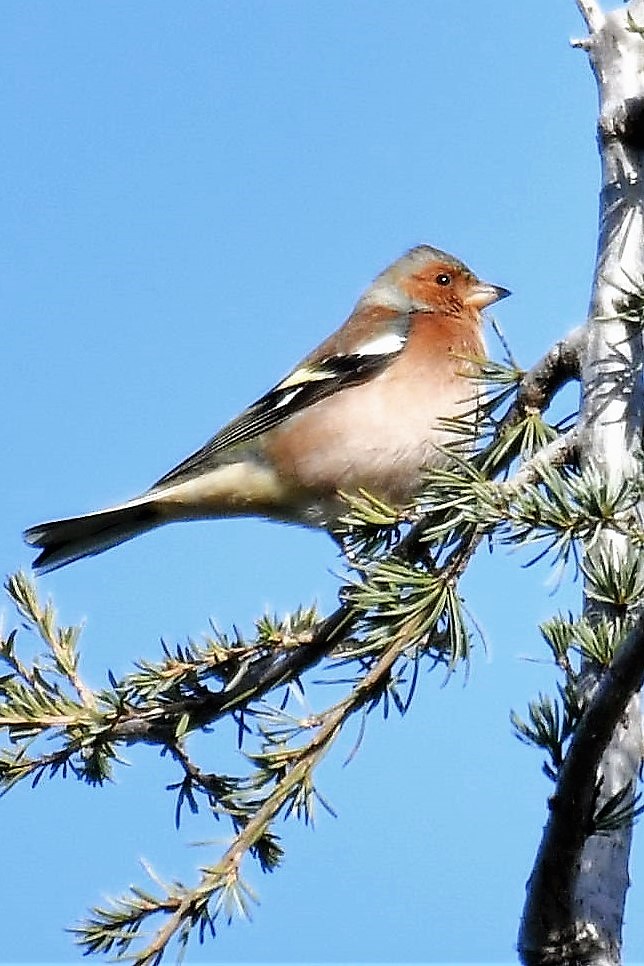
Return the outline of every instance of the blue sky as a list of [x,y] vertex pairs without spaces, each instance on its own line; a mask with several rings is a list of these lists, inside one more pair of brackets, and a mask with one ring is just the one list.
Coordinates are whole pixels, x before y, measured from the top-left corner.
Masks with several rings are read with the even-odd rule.
[[[341,0],[70,2],[4,0],[0,41],[2,305],[5,463],[0,548],[3,575],[30,564],[20,531],[43,519],[91,510],[140,492],[262,392],[343,319],[372,277],[410,245],[425,241],[456,253],[486,279],[513,289],[496,313],[518,358],[527,366],[585,315],[594,258],[599,167],[594,142],[596,91],[585,56],[567,43],[584,30],[572,0],[544,6],[540,0],[355,2]],[[512,738],[508,714],[554,682],[535,626],[557,610],[577,607],[578,587],[551,596],[547,569],[523,570],[520,556],[482,556],[463,583],[467,601],[488,637],[488,652],[477,646],[468,682],[425,674],[407,718],[371,719],[359,755],[341,767],[356,734],[348,734],[322,767],[321,789],[339,813],[336,820],[321,812],[315,831],[285,823],[286,865],[272,876],[247,875],[262,898],[252,925],[237,922],[206,947],[191,946],[188,962],[362,961],[512,962],[518,919],[550,792],[537,756]],[[40,580],[65,622],[84,621],[83,672],[92,685],[129,670],[137,657],[158,658],[159,640],[184,641],[216,625],[247,630],[264,610],[283,612],[315,599],[326,612],[334,607],[340,564],[326,536],[251,520],[170,527]],[[221,845],[191,846],[223,834],[205,815],[174,830],[174,798],[164,789],[177,775],[152,749],[131,749],[113,784],[100,791],[61,779],[15,790],[2,801],[3,931],[0,954],[6,962],[81,960],[64,930],[92,903],[144,879],[142,856],[164,877],[194,880],[196,866],[211,860]],[[626,919],[626,954],[631,961],[644,956],[640,843],[636,844]],[[209,767],[228,759],[228,728],[199,746]]]

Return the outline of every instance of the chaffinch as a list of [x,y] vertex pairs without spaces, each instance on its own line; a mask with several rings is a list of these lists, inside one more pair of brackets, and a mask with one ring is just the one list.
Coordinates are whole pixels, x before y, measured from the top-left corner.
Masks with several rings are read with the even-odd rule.
[[339,493],[355,493],[361,488],[397,507],[411,502],[423,483],[423,470],[443,458],[437,448],[447,442],[451,434],[440,420],[458,415],[474,391],[464,376],[469,364],[462,357],[484,355],[481,310],[510,294],[506,289],[480,281],[460,260],[431,246],[421,245],[410,250],[380,274],[365,292],[344,324],[274,387],[142,495],[125,503],[87,515],[40,524],[25,531],[26,542],[41,549],[33,567],[38,572],[48,572],[85,556],[96,554],[160,525],[174,521],[252,515],[335,530],[346,506]]

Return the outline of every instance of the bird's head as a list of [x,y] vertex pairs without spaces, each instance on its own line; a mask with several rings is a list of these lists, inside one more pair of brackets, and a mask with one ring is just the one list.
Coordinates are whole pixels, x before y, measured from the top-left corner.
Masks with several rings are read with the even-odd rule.
[[481,310],[508,296],[510,292],[505,288],[482,281],[462,262],[449,254],[427,245],[420,245],[410,250],[379,275],[363,298],[363,302],[384,306],[407,313],[412,311],[437,312],[453,315],[462,314],[478,316]]

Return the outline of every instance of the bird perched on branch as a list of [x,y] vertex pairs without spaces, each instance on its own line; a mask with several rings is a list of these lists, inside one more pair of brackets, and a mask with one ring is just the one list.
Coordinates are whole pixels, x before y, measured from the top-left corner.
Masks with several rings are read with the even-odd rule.
[[25,541],[41,550],[33,568],[44,573],[86,556],[96,554],[156,527],[174,521],[233,516],[257,516],[335,530],[346,507],[339,494],[364,490],[396,507],[409,503],[422,487],[423,471],[442,458],[439,449],[451,436],[440,420],[459,415],[474,392],[464,375],[468,365],[463,357],[484,356],[481,310],[510,294],[506,289],[480,281],[461,261],[433,247],[422,245],[410,250],[380,274],[365,292],[344,324],[274,387],[139,497],[110,508],[81,516],[39,524],[25,531]]

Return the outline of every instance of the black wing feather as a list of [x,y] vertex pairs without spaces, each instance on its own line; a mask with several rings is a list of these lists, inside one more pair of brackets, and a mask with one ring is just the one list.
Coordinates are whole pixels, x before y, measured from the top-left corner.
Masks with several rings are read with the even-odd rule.
[[303,382],[290,382],[295,372],[263,396],[225,426],[201,448],[189,456],[157,481],[152,489],[171,483],[176,483],[195,476],[203,469],[211,469],[220,464],[220,455],[233,448],[249,442],[315,403],[345,388],[363,383],[384,369],[399,353],[364,355],[357,354],[335,355],[317,362],[309,371],[315,372],[316,378],[305,379],[306,365],[302,367]]

